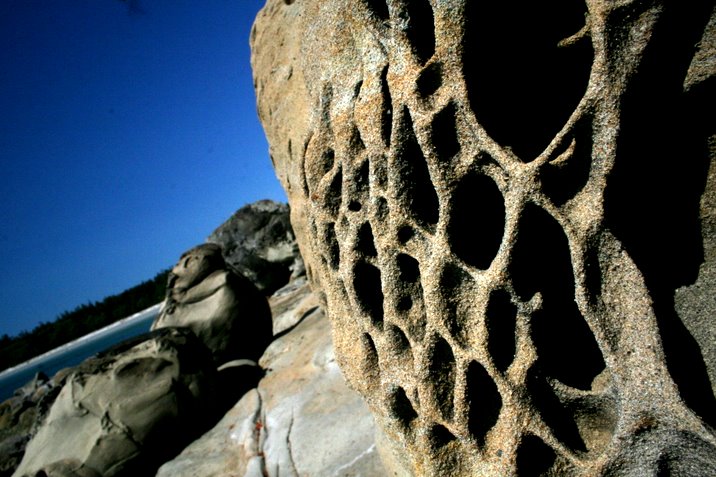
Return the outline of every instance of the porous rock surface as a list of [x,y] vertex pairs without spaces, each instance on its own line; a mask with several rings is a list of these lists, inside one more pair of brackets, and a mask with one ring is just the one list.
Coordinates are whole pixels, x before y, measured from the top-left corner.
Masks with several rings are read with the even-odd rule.
[[185,252],[169,274],[166,299],[161,312],[152,325],[152,330],[168,327],[185,327],[194,332],[211,351],[217,366],[232,360],[241,359],[258,360],[272,338],[272,325],[270,309],[266,299],[251,282],[239,272],[225,264],[220,245],[208,243],[200,245]]
[[332,324],[336,357],[349,383],[367,400],[383,436],[381,452],[394,473],[421,475],[716,475],[715,404],[708,373],[714,380],[713,193],[714,82],[712,2],[636,1],[481,2],[468,0],[268,0],[252,30],[252,61],[260,116],[269,139],[272,161],[290,200],[292,221],[311,283],[319,292]]
[[274,316],[283,315],[279,335],[259,361],[267,375],[235,405],[213,429],[187,447],[179,456],[159,468],[158,477],[190,477],[199,476],[228,477],[333,476],[337,477],[358,476],[380,477],[388,474],[383,468],[375,446],[373,418],[360,396],[348,387],[335,361],[328,322],[305,281],[298,281],[279,291],[271,300]]
[[87,476],[150,476],[165,461],[184,447],[204,425],[203,421],[212,415],[215,386],[215,370],[209,352],[190,330],[176,328],[167,328],[122,344],[82,363],[71,372],[37,431],[28,444],[23,459],[13,475],[17,477],[44,475],[52,477]]
[[266,200],[261,200],[242,207],[208,237],[207,242],[221,245],[225,261],[252,281],[264,294],[269,295],[286,284],[290,278],[306,273],[304,267],[290,222],[288,204]]

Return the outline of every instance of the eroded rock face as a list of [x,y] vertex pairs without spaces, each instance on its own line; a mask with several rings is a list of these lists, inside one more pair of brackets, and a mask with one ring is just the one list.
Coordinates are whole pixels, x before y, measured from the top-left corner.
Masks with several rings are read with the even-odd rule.
[[[375,446],[373,418],[359,395],[348,388],[335,361],[328,322],[307,285],[303,283],[289,286],[271,300],[273,313],[287,315],[282,324],[291,323],[269,347],[260,362],[268,374],[230,410],[216,427],[186,448],[178,457],[162,466],[157,477],[189,477],[202,476],[225,477],[338,476],[361,476],[380,477],[388,475],[383,468]],[[297,316],[295,321],[288,317],[288,309],[294,310]]]
[[222,256],[221,247],[215,244],[204,244],[186,251],[171,271],[164,308],[152,325],[152,330],[168,327],[186,327],[192,330],[212,352],[215,363],[219,365],[235,359],[245,359],[258,360],[272,338],[272,324],[270,310],[266,299],[251,282],[237,271],[227,267]]
[[385,435],[386,460],[399,473],[426,475],[699,475],[716,473],[715,402],[706,369],[713,371],[713,271],[712,182],[706,179],[714,149],[706,146],[713,134],[713,67],[711,5],[661,1],[511,2],[362,0],[269,0],[257,19],[252,36],[254,77],[259,107],[277,173],[290,199],[292,221],[312,284],[321,292],[332,322],[336,356],[349,383],[365,397]]
[[203,420],[212,415],[215,386],[215,369],[208,351],[190,330],[176,328],[158,330],[147,337],[124,343],[81,364],[68,377],[39,429],[28,444],[22,461],[13,475],[17,477],[41,475],[69,477],[148,475],[163,462],[181,449],[204,425]]
[[221,246],[225,260],[255,284],[257,288],[268,296],[287,283],[291,277],[295,277],[305,273],[304,267],[290,222],[288,204],[266,200],[261,200],[242,207],[228,220],[220,226],[208,237],[207,241]]

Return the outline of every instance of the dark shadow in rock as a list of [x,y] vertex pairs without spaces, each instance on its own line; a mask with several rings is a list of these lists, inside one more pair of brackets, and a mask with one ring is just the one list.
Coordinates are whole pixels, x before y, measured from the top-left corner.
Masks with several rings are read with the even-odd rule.
[[555,463],[556,455],[553,449],[543,442],[540,438],[533,435],[527,435],[523,437],[517,450],[517,474],[521,477],[535,477],[543,475]]
[[474,361],[469,364],[466,375],[466,390],[469,409],[468,414],[468,428],[471,435],[477,440],[480,445],[483,445],[487,434],[492,427],[497,423],[502,406],[502,398],[494,381],[479,362]]
[[399,124],[396,132],[400,137],[395,153],[395,163],[393,167],[394,186],[399,197],[410,214],[420,225],[431,228],[438,222],[439,208],[438,196],[432,183],[426,160],[418,143],[413,128],[413,123],[408,109],[404,108],[401,113]]
[[437,153],[438,157],[441,161],[448,161],[459,152],[461,147],[457,137],[456,114],[456,107],[451,102],[436,114],[431,123],[431,140]]
[[493,290],[490,295],[486,315],[486,325],[488,332],[488,350],[495,366],[500,371],[505,372],[508,368],[514,359],[516,348],[516,324],[517,308],[511,301],[509,294],[502,290]]
[[444,419],[451,420],[453,416],[453,401],[456,375],[455,366],[455,357],[448,343],[441,336],[436,336],[433,340],[428,352],[428,357],[426,381],[427,386],[431,389],[437,407]]
[[[425,67],[425,68],[420,74],[416,82],[417,90],[420,96],[424,99],[426,99],[433,95],[439,88],[442,84],[442,66],[439,62],[435,62]],[[454,135],[454,131],[451,133]]]
[[389,85],[387,80],[388,66],[385,66],[381,73],[381,92],[382,96],[381,121],[380,125],[381,127],[381,134],[383,141],[386,146],[390,146],[392,131],[393,110],[392,109],[392,98]]
[[214,425],[223,415],[237,403],[246,392],[256,387],[265,374],[263,369],[255,362],[248,360],[239,360],[227,363],[218,368],[217,379],[217,405]]
[[479,121],[490,136],[503,146],[509,146],[523,161],[530,162],[547,146],[554,135],[562,128],[586,91],[593,55],[590,40],[586,38],[570,46],[558,47],[560,41],[578,32],[584,26],[586,9],[582,1],[561,0],[548,2],[466,1],[466,33],[463,48],[464,69],[470,103]]
[[542,307],[532,315],[532,337],[539,357],[538,366],[550,377],[555,378],[569,386],[588,391],[593,380],[606,366],[597,342],[575,302],[575,285],[567,238],[556,220],[541,208],[530,204],[523,210],[517,241],[513,250],[510,270],[515,290],[522,300],[528,300],[539,291],[542,296]]
[[432,7],[429,0],[412,0],[407,2],[408,26],[407,33],[408,39],[411,44],[413,51],[421,64],[425,64],[433,55],[435,51],[435,38],[434,17]]
[[409,429],[412,423],[418,416],[413,406],[402,387],[398,387],[388,395],[388,403],[390,415],[396,419],[405,430]]
[[576,451],[586,451],[586,445],[582,439],[575,421],[571,413],[556,395],[544,374],[534,367],[528,374],[527,383],[527,387],[534,405],[538,410],[545,423],[550,427],[556,438],[568,447]]
[[365,0],[368,7],[380,20],[387,20],[389,17],[389,12],[388,7],[385,0]]
[[576,126],[571,137],[567,138],[565,148],[557,151],[554,158],[567,151],[570,146],[570,139],[574,141],[574,147],[570,157],[559,163],[549,162],[542,167],[539,177],[542,185],[542,189],[552,200],[557,206],[561,206],[576,195],[588,182],[591,165],[592,143],[592,136],[591,121],[583,121]]
[[365,222],[358,230],[355,248],[356,251],[368,257],[375,257],[377,256],[372,229],[369,222]]
[[383,325],[383,296],[380,270],[374,266],[364,261],[359,261],[354,268],[353,277],[353,286],[359,306],[362,312],[368,315],[372,324],[381,329]]
[[694,4],[672,2],[665,6],[650,43],[624,98],[616,162],[605,193],[605,222],[622,244],[643,275],[653,301],[669,371],[674,379],[685,402],[709,424],[716,425],[716,404],[700,348],[675,311],[673,298],[676,288],[694,283],[704,258],[699,211],[709,166],[708,135],[713,134],[714,118],[711,110],[704,116],[703,101],[713,97],[714,82],[699,85],[696,91],[685,94],[683,85],[694,50],[710,14],[711,7],[705,2]]
[[452,196],[450,215],[447,230],[453,252],[467,264],[482,270],[489,268],[499,249],[504,232],[505,218],[505,208],[504,199],[496,184],[490,177],[481,174],[471,173],[462,179]]

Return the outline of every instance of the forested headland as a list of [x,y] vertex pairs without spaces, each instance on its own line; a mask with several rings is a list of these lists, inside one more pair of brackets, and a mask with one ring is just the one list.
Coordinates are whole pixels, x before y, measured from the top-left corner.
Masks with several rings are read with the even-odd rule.
[[0,371],[28,360],[45,352],[67,343],[147,308],[162,301],[165,297],[168,269],[159,273],[155,277],[116,295],[109,296],[98,302],[80,305],[73,310],[61,313],[54,321],[40,324],[31,331],[21,333],[14,337],[3,335],[0,339]]

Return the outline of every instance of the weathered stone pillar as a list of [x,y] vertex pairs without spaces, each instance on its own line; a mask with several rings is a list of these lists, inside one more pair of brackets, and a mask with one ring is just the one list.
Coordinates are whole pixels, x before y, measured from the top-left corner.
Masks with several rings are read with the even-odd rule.
[[716,383],[714,229],[714,130],[714,24],[710,2],[604,0],[532,2],[460,0],[269,0],[257,19],[251,39],[259,114],[266,130],[276,171],[290,199],[293,223],[312,284],[321,292],[332,323],[337,357],[348,381],[369,402],[399,471],[420,475],[716,475],[715,399],[712,383]]

